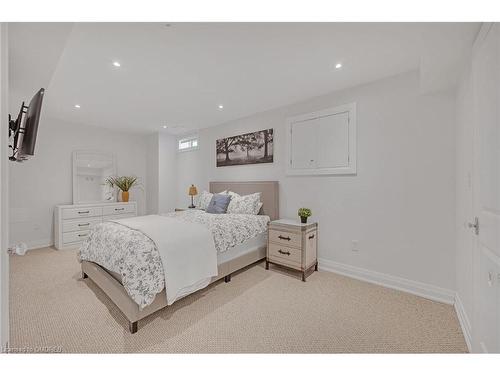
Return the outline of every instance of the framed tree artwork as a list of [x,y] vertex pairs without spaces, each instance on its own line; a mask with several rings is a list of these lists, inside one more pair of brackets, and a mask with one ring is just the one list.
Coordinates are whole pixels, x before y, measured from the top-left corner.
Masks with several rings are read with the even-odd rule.
[[216,167],[252,164],[269,163],[273,163],[273,129],[267,129],[250,133],[219,139],[216,142]]

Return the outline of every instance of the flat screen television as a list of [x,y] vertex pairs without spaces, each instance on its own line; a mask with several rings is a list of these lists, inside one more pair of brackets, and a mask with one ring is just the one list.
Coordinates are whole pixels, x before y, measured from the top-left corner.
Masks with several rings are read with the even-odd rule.
[[11,121],[11,125],[10,129],[13,133],[12,154],[9,160],[21,161],[25,160],[34,155],[40,116],[44,93],[45,89],[41,88],[33,97],[27,107],[22,104],[20,113],[15,121]]

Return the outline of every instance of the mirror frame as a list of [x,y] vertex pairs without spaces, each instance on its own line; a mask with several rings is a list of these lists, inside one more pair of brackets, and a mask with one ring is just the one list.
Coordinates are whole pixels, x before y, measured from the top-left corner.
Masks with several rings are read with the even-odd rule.
[[76,150],[78,151],[73,151],[72,156],[72,164],[73,184],[72,195],[73,193],[72,200],[74,205],[79,204],[107,203],[111,203],[116,202],[116,198],[112,201],[101,200],[95,201],[91,201],[79,202],[75,199],[78,197],[77,168],[77,164],[78,156],[82,154],[93,154],[110,157],[113,165],[112,170],[112,175],[116,175],[116,158],[114,154],[101,151],[89,150]]

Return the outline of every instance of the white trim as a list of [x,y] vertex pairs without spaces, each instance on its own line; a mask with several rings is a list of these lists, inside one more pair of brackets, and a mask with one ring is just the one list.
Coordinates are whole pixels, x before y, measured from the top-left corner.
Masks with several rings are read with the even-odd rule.
[[453,305],[455,301],[455,292],[451,290],[424,283],[382,273],[365,269],[320,258],[319,260],[319,269],[336,273],[357,279],[390,288],[402,291],[435,301]]
[[[28,251],[43,248],[50,247],[54,245],[54,241],[51,239],[40,239],[42,240],[37,240],[26,242],[27,248]],[[12,248],[17,244],[12,244],[8,247]]]
[[[290,117],[286,121],[286,175],[352,175],[357,173],[357,131],[356,108],[356,103],[354,102],[322,110]],[[327,168],[306,168],[300,169],[292,168],[291,164],[292,146],[292,125],[295,123],[306,121],[321,117],[329,116],[348,112],[348,165],[346,166]]]
[[455,293],[455,300],[454,307],[465,339],[469,352],[472,352],[471,329],[470,321],[468,317],[458,293]]

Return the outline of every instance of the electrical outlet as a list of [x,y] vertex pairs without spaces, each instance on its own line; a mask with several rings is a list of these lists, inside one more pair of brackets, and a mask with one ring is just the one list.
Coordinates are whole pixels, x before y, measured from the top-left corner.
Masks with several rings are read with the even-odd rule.
[[351,250],[355,252],[359,251],[359,241],[357,240],[352,240],[351,249]]

